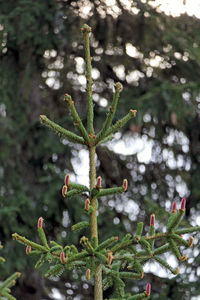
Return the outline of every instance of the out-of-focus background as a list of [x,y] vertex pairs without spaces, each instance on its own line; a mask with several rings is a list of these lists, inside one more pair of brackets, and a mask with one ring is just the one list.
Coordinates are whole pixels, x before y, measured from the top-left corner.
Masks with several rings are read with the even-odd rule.
[[[80,235],[71,232],[71,225],[86,218],[83,209],[83,199],[77,198],[63,201],[61,191],[65,172],[71,173],[72,180],[88,183],[88,156],[86,148],[77,146],[57,137],[54,133],[39,124],[39,115],[44,114],[69,130],[73,130],[73,125],[63,98],[65,92],[71,94],[84,123],[86,118],[83,38],[79,28],[85,23],[92,26],[91,45],[91,52],[93,59],[92,75],[94,80],[95,126],[96,132],[100,129],[113,94],[114,83],[120,81],[124,87],[119,104],[116,120],[126,114],[130,108],[139,110],[137,116],[115,138],[113,142],[97,149],[97,174],[102,176],[104,188],[122,184],[123,177],[129,180],[129,191],[124,196],[102,199],[99,205],[99,218],[100,240],[115,235],[122,237],[126,232],[134,233],[136,222],[144,221],[148,230],[150,213],[156,213],[156,228],[162,231],[168,218],[172,201],[187,197],[187,210],[184,225],[200,225],[200,171],[199,167],[200,153],[200,0],[177,1],[119,0],[80,0],[76,1],[58,0],[10,0],[0,2],[0,197],[0,241],[5,246],[2,254],[8,261],[0,268],[0,280],[17,270],[22,272],[22,276],[13,290],[16,297],[23,300],[74,299],[92,299],[92,289],[88,281],[77,272],[65,273],[60,279],[44,280],[40,273],[34,269],[34,261],[25,255],[25,248],[11,240],[11,233],[17,232],[38,242],[36,226],[38,217],[42,216],[45,220],[45,229],[49,240],[56,240],[63,244],[79,243]],[[152,299],[193,299],[200,299],[200,287],[198,283],[200,272],[199,236],[196,235],[194,247],[186,251],[189,257],[187,264],[182,265],[178,276],[172,276],[156,264],[150,264],[145,267],[146,275],[142,281],[127,281],[127,291],[134,292],[142,291],[147,281],[152,283]],[[173,266],[177,265],[176,259],[169,255],[168,260]],[[104,296],[108,298],[113,290],[108,290]]]

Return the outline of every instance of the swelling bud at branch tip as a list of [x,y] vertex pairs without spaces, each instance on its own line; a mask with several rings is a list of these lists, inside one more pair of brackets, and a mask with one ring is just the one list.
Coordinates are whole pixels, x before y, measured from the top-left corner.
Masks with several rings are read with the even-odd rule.
[[113,258],[112,251],[108,251],[107,262],[108,265],[111,265]]
[[84,207],[86,211],[89,211],[90,204],[90,200],[88,197],[85,201],[85,207]]
[[146,293],[149,297],[151,293],[151,284],[149,283],[147,283],[146,289]]
[[62,188],[62,196],[65,197],[67,193],[67,186],[65,184]]
[[155,226],[155,214],[152,214],[150,218],[150,226]]
[[87,280],[90,280],[91,278],[91,271],[92,270],[88,269],[87,268],[86,273],[85,275]]
[[180,210],[184,212],[185,211],[186,203],[186,198],[182,198],[181,202],[181,206]]
[[99,191],[100,190],[102,186],[102,180],[101,176],[98,176],[97,178],[97,182],[96,187]]
[[62,264],[65,264],[66,262],[65,254],[63,250],[60,254],[60,260]]
[[177,212],[176,206],[176,202],[175,200],[172,204],[172,212],[173,214]]
[[26,254],[27,256],[30,252],[31,254],[31,246],[27,246],[26,249]]
[[68,188],[70,181],[70,174],[66,174],[64,182],[66,187],[67,186]]
[[125,193],[126,190],[127,191],[128,186],[128,182],[126,178],[125,180],[124,178],[122,187]]
[[44,220],[41,216],[38,220],[37,226],[38,230],[39,228],[43,228],[43,222]]

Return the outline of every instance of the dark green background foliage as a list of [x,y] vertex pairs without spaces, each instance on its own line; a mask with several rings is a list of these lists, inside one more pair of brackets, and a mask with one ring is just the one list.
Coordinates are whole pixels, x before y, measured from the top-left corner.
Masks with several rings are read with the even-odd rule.
[[[91,299],[91,287],[87,288],[84,282],[77,280],[77,274],[67,274],[59,280],[44,280],[39,273],[33,270],[34,263],[24,254],[24,248],[11,240],[11,233],[16,232],[37,241],[36,224],[38,217],[43,216],[45,220],[45,228],[49,239],[79,243],[80,236],[71,232],[71,225],[84,219],[83,208],[83,199],[62,200],[61,189],[65,172],[75,173],[71,158],[78,156],[79,147],[66,144],[50,131],[40,126],[38,115],[44,114],[68,129],[72,129],[72,121],[69,116],[63,98],[65,92],[70,93],[85,123],[85,95],[81,80],[85,70],[77,65],[83,55],[83,44],[80,30],[81,24],[88,23],[93,29],[91,51],[93,58],[93,67],[100,73],[94,81],[95,117],[96,131],[100,128],[106,108],[101,105],[102,97],[111,102],[114,82],[119,81],[124,85],[119,107],[117,118],[121,117],[131,108],[138,110],[137,117],[124,128],[121,136],[127,143],[139,137],[152,144],[152,155],[150,161],[146,163],[140,162],[136,154],[126,156],[112,152],[105,146],[98,149],[98,175],[102,176],[106,187],[121,185],[124,176],[129,180],[129,190],[125,197],[116,198],[113,206],[108,208],[108,199],[100,203],[100,215],[99,219],[100,239],[116,235],[122,237],[126,231],[133,232],[136,220],[148,223],[150,214],[156,212],[158,228],[162,230],[168,214],[164,212],[166,202],[169,211],[169,201],[178,200],[185,195],[188,199],[186,222],[195,222],[195,216],[199,210],[200,182],[200,173],[198,166],[200,159],[200,82],[200,48],[200,20],[186,15],[175,18],[158,12],[149,5],[138,0],[130,1],[137,14],[125,7],[120,0],[116,1],[117,14],[102,1],[9,0],[0,2],[0,124],[1,128],[0,137],[0,187],[0,239],[4,247],[3,254],[7,262],[0,271],[0,278],[4,279],[10,273],[17,270],[23,273],[13,293],[20,299],[54,299],[50,294],[52,289],[57,287],[66,299],[77,299],[75,295],[84,295],[81,299]],[[196,282],[198,274],[197,268],[200,258],[197,245],[195,245],[195,259],[190,259],[179,276],[170,280],[151,274],[146,274],[142,283],[129,281],[127,289],[142,290],[146,282],[151,281],[153,288],[152,299],[189,299],[193,296],[200,295],[200,288]],[[139,210],[128,213],[123,209],[133,201],[139,204]],[[137,48],[136,54],[128,52],[127,43]],[[66,296],[66,290],[73,290],[73,296]],[[185,188],[177,189],[182,184],[187,186],[187,192],[183,195]],[[90,6],[90,10],[84,15],[85,5]],[[190,274],[196,278],[190,283]],[[190,257],[194,255],[191,250]]]

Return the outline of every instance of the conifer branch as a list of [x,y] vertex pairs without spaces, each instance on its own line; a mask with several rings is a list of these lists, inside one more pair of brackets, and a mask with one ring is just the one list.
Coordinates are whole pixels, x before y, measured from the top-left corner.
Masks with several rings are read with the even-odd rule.
[[106,134],[112,123],[113,118],[116,112],[117,105],[118,103],[119,95],[122,90],[122,86],[119,82],[115,84],[115,93],[113,99],[113,100],[110,107],[109,108],[110,111],[109,112],[101,130],[97,135],[95,141],[96,145],[97,144],[106,136]]
[[110,135],[115,133],[127,123],[131,118],[136,117],[137,110],[133,110],[131,109],[127,115],[121,119],[119,120],[109,129],[108,130],[106,134],[106,137]]
[[86,144],[90,144],[88,143],[90,142],[88,134],[79,116],[77,112],[73,101],[72,100],[71,96],[67,94],[65,94],[65,100],[68,104],[69,105],[69,109],[74,120],[75,127],[76,126],[77,126],[80,132],[86,143]]
[[54,122],[50,120],[44,115],[40,115],[40,120],[42,124],[50,128],[54,131],[60,136],[66,137],[65,138],[69,141],[75,143],[77,143],[85,145],[85,142],[83,138],[65,129],[59,125]]
[[189,233],[198,232],[200,231],[200,226],[196,226],[188,228],[176,229],[175,232],[176,234],[180,235]]
[[90,29],[92,28],[87,25],[85,23],[81,29],[82,33],[83,31],[84,39],[85,58],[86,64],[86,75],[87,85],[86,89],[87,99],[87,106],[88,116],[87,120],[88,124],[88,129],[89,135],[92,134],[94,134],[93,121],[94,115],[93,108],[92,89],[92,83],[91,67],[91,63],[90,46],[89,35],[92,30]]
[[20,243],[26,246],[29,246],[34,249],[39,250],[42,252],[46,252],[45,253],[49,250],[46,249],[46,247],[31,241],[22,236],[18,235],[20,234],[15,233],[13,234],[12,235],[13,240],[17,240]]
[[1,295],[3,296],[2,292],[3,293],[5,293],[5,291],[4,290],[11,287],[15,285],[16,281],[16,279],[20,277],[21,273],[17,272],[15,272],[15,273],[8,277],[4,282],[0,284],[0,297]]

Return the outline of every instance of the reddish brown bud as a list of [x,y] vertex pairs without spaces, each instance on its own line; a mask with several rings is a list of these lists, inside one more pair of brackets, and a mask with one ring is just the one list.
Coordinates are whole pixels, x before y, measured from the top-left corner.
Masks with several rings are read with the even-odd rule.
[[177,211],[176,206],[176,202],[175,200],[172,204],[172,213],[176,213]]
[[155,226],[155,214],[152,214],[150,218],[150,226]]
[[65,197],[67,193],[67,186],[65,184],[62,188],[62,196]]
[[89,211],[90,201],[90,199],[88,197],[85,201],[85,210],[88,211]]
[[185,210],[186,204],[186,198],[182,198],[181,202],[181,206],[180,211],[181,209],[184,213]]
[[60,260],[62,264],[65,264],[66,263],[66,259],[64,251],[63,250],[60,254]]
[[38,220],[37,227],[38,229],[43,227],[43,220],[44,220],[41,216]]
[[88,269],[87,268],[86,273],[85,275],[87,280],[90,280],[91,278],[91,271],[92,270]]
[[68,188],[70,181],[70,174],[66,174],[64,182],[66,187],[67,186]]
[[118,236],[114,237],[114,240],[118,241],[118,237],[116,237]]
[[85,32],[90,33],[92,31],[91,27],[90,27],[86,24],[84,24],[81,29],[81,30],[84,34]]
[[31,246],[27,246],[26,249],[26,254],[27,256],[30,252],[31,254]]
[[102,180],[101,176],[98,176],[97,179],[97,184],[96,185],[97,189],[99,189],[100,191],[101,187]]
[[125,180],[124,178],[122,187],[125,193],[126,190],[127,191],[128,186],[128,182],[126,178]]
[[189,247],[191,247],[192,246],[194,242],[194,238],[192,237],[190,237],[189,240]]
[[149,283],[147,283],[146,289],[146,293],[149,297],[151,293],[151,284]]
[[113,258],[112,251],[108,251],[107,264],[110,265],[111,265]]

